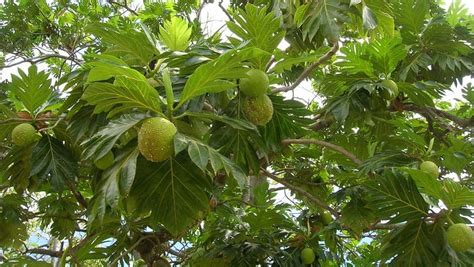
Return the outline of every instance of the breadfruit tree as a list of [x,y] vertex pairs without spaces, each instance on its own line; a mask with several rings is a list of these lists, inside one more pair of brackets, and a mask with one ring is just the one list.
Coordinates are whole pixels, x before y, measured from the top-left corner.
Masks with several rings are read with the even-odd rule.
[[[457,0],[446,9],[436,0],[300,0],[203,1],[195,0],[155,1],[65,1],[27,0],[0,3],[0,146],[0,264],[7,266],[125,266],[136,265],[159,266],[445,266],[474,266],[472,221],[474,201],[473,183],[474,157],[474,88],[467,81],[474,72],[474,16]],[[227,19],[220,24],[208,24],[219,14]]]

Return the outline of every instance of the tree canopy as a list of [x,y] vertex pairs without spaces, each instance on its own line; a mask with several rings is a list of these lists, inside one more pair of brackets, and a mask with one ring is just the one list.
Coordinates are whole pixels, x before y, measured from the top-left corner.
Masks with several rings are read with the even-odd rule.
[[[474,18],[458,0],[445,9],[436,0],[246,0],[219,1],[203,0],[143,1],[142,5],[125,1],[79,0],[75,1],[9,0],[0,5],[0,70],[28,64],[0,82],[0,262],[6,266],[116,266],[144,265],[156,266],[340,266],[474,266],[474,233],[464,225],[472,222],[474,201],[474,87],[462,81],[474,73]],[[217,31],[209,32],[203,12],[224,13],[227,19]],[[466,234],[446,236],[455,231]],[[462,90],[455,94],[453,85]]]

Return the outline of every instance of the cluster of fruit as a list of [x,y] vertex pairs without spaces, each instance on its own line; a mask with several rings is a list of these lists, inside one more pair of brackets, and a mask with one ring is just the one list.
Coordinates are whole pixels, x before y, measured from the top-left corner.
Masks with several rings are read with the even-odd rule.
[[247,77],[242,78],[239,85],[240,91],[244,96],[242,100],[242,109],[247,120],[256,125],[263,126],[271,120],[273,115],[273,107],[271,99],[266,94],[269,87],[269,79],[265,72],[257,69],[250,69],[247,73]]

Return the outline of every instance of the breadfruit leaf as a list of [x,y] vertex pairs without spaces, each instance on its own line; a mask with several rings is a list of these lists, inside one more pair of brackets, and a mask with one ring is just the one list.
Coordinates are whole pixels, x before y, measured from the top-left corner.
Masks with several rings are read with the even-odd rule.
[[175,137],[175,149],[176,153],[186,148],[186,146],[188,150],[188,154],[190,158],[194,163],[197,166],[203,171],[207,169],[209,162],[215,174],[223,168],[228,175],[233,177],[242,188],[245,184],[246,176],[239,166],[213,148],[205,144],[200,141],[182,134],[177,133]]
[[340,29],[339,24],[342,21],[346,19],[342,12],[344,8],[338,0],[324,0],[322,1],[315,1],[299,6],[296,12],[302,14],[296,22],[302,28],[303,40],[313,40],[320,30],[324,36],[331,39],[338,38]]
[[102,176],[101,192],[105,198],[107,204],[114,208],[117,207],[120,196],[128,196],[135,178],[137,161],[137,158],[139,154],[138,148],[134,145],[120,152],[117,156],[113,165],[104,172]]
[[393,266],[430,266],[428,265],[437,266],[437,260],[444,248],[444,229],[437,224],[428,225],[424,220],[417,220],[408,223],[397,229],[391,231],[384,239],[382,243],[382,257],[387,260],[390,259],[390,265]]
[[51,136],[45,135],[33,149],[32,158],[32,164],[31,175],[38,175],[38,177],[44,180],[50,180],[53,187],[57,190],[61,190],[67,182],[73,181],[77,174],[77,161],[67,147],[64,146],[62,142]]
[[198,67],[187,81],[183,90],[179,104],[180,106],[192,98],[207,93],[215,93],[236,87],[235,79],[237,79],[245,76],[248,69],[245,68],[242,62],[268,53],[260,49],[256,48],[245,48],[241,50],[237,49],[231,50],[221,55],[217,58]]
[[19,100],[23,105],[31,114],[35,114],[40,111],[42,111],[38,109],[43,106],[48,100],[52,94],[51,85],[51,81],[49,78],[49,74],[43,71],[38,72],[36,65],[31,65],[28,70],[28,73],[23,72],[21,69],[18,69],[19,76],[12,75],[12,82],[8,88],[13,94],[15,98]]
[[31,146],[24,148],[15,146],[5,155],[3,155],[0,161],[0,180],[3,182],[8,179],[12,185],[13,184],[16,191],[21,192],[26,189],[29,184],[30,174],[32,165],[31,158],[32,148]]
[[89,139],[84,142],[86,149],[83,154],[85,159],[90,159],[93,155],[95,159],[99,159],[106,155],[113,147],[122,134],[123,134],[133,127],[146,117],[144,114],[136,114],[127,114],[109,122],[109,123]]
[[160,163],[155,163],[141,159],[138,160],[137,169],[137,178],[131,193],[137,200],[137,207],[144,211],[151,211],[151,216],[152,220],[162,224],[170,233],[176,236],[186,230],[192,222],[198,219],[200,211],[206,211],[209,209],[208,198],[205,191],[210,189],[210,179],[205,176],[203,172],[192,163],[186,155],[180,153],[180,155]]
[[[160,106],[162,100],[157,91],[149,85],[145,77],[136,71],[127,67],[100,62],[96,62],[90,72],[90,75],[87,80],[92,83],[88,85],[82,97],[85,100],[91,105],[95,105],[94,113],[108,112],[108,116],[112,117],[123,112],[137,109],[159,113],[161,112]],[[115,77],[114,83],[97,82],[92,81],[105,80],[110,78]]]
[[463,185],[457,182],[447,180],[443,181],[441,191],[441,199],[448,208],[453,209],[458,208],[464,206],[474,206],[474,191]]
[[[275,50],[282,40],[285,35],[285,33],[280,26],[280,19],[272,12],[268,12],[268,9],[256,6],[257,5],[247,4],[244,11],[241,8],[236,16],[234,16],[236,22],[228,21],[227,24],[228,28],[236,35],[240,38],[239,43],[245,42],[249,42],[250,45],[271,53]],[[258,58],[256,62],[257,67],[264,67],[271,56],[267,55],[262,58]]]
[[257,131],[257,130],[256,126],[252,124],[245,120],[229,117],[225,115],[217,115],[213,113],[203,112],[200,113],[196,112],[186,112],[183,114],[190,117],[194,117],[204,119],[208,119],[216,121],[219,121],[228,125],[235,129],[242,130],[253,131]]
[[173,17],[169,20],[164,22],[163,26],[160,26],[160,32],[159,37],[162,42],[171,50],[176,51],[184,51],[188,46],[190,42],[190,38],[192,31],[186,22],[186,21],[178,17]]
[[304,129],[313,122],[310,117],[313,113],[307,109],[303,103],[295,100],[286,100],[280,96],[271,96],[270,98],[273,104],[273,117],[271,121],[267,123],[264,129],[262,129],[262,135],[266,141],[267,145],[280,146],[281,140],[287,138],[293,138],[304,135],[307,131]]
[[390,223],[396,223],[413,220],[416,220],[428,215],[428,205],[419,192],[413,180],[405,178],[404,176],[398,173],[386,172],[384,176],[377,179],[377,181],[373,181],[367,184],[367,188],[369,192],[369,199],[370,207],[374,209],[381,219],[386,219],[390,221]]
[[113,55],[119,56],[129,64],[136,64],[147,65],[155,54],[159,54],[159,52],[155,45],[150,42],[145,33],[132,30],[119,30],[108,24],[102,23],[95,23],[86,27],[87,31],[102,39],[104,41],[112,45],[106,52]]

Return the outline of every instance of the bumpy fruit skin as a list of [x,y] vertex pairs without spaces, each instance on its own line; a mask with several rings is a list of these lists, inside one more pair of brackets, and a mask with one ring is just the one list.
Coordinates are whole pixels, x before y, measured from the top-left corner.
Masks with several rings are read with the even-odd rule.
[[398,96],[399,92],[397,84],[392,80],[385,80],[380,84],[386,89],[382,91],[382,95],[384,98],[385,99],[390,101],[394,99]]
[[240,89],[246,96],[250,96],[254,97],[265,94],[266,93],[269,86],[269,81],[268,77],[265,72],[262,71],[257,69],[252,69],[247,72],[247,77],[241,79],[240,82]]
[[262,95],[255,97],[247,97],[243,98],[242,105],[243,112],[246,118],[252,123],[256,125],[263,126],[269,122],[272,118],[273,114],[273,107],[272,103],[270,99],[267,95]]
[[428,174],[434,178],[438,178],[439,174],[439,169],[437,165],[434,162],[430,161],[425,161],[420,164],[420,170]]
[[315,256],[314,251],[310,248],[304,248],[301,252],[301,259],[304,264],[312,264],[315,260]]
[[11,136],[12,134],[12,142],[17,145],[21,147],[23,147],[31,144],[35,142],[39,139],[39,136],[38,136],[35,128],[30,124],[26,123],[24,123],[17,125],[12,131]]
[[114,155],[112,151],[109,151],[105,156],[99,159],[94,162],[95,166],[101,170],[104,170],[108,168],[113,165],[114,161]]
[[471,228],[467,225],[462,223],[458,223],[450,226],[447,231],[447,240],[449,245],[457,252],[463,252],[470,249],[470,248],[474,247],[474,233]]
[[202,138],[209,130],[209,127],[206,125],[201,121],[191,121],[191,123],[186,122],[177,120],[176,122],[175,120],[175,124],[178,130],[178,132],[194,137],[198,138]]
[[177,131],[176,127],[169,120],[159,117],[155,118],[151,118],[144,121],[139,131],[138,136],[138,147],[141,154],[149,161],[158,162],[166,160],[174,154],[173,139]]

